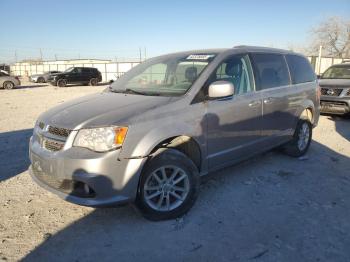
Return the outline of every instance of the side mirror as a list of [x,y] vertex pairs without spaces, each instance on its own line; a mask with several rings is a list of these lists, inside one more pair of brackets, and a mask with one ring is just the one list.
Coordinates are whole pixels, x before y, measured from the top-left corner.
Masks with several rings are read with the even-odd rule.
[[231,82],[225,81],[217,81],[210,84],[208,92],[209,98],[223,98],[228,97],[234,95],[234,86]]

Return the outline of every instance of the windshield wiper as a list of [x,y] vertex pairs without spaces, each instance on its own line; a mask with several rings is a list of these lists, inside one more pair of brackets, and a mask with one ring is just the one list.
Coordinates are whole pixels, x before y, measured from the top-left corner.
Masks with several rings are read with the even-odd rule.
[[154,92],[144,92],[128,88],[124,90],[122,89],[118,90],[120,89],[115,89],[109,88],[109,91],[112,92],[117,93],[134,94],[149,96],[160,96],[160,93]]
[[159,96],[160,94],[161,93],[153,92],[143,92],[141,91],[128,88],[126,90],[125,88],[125,93],[129,93],[142,95],[151,96]]

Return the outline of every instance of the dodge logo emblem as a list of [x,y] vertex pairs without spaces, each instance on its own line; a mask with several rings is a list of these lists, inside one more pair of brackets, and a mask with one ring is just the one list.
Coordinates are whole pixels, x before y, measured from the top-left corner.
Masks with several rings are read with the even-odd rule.
[[328,89],[327,91],[327,95],[334,95],[334,91],[332,89]]

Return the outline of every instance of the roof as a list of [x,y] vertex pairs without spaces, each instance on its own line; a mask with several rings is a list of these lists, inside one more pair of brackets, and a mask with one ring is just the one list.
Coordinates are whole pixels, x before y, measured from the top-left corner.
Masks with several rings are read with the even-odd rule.
[[275,53],[292,54],[296,54],[295,52],[287,50],[275,48],[268,47],[252,46],[244,45],[240,45],[238,46],[234,46],[233,49],[242,49],[248,52],[271,52]]
[[231,48],[220,48],[212,49],[192,50],[166,54],[170,56],[175,55],[181,55],[202,54],[212,54],[210,53],[217,54],[222,53],[231,50],[236,50],[246,52],[265,52],[272,53],[287,54],[304,55],[296,53],[292,51],[281,49],[266,47],[252,46],[242,45],[238,45],[240,46],[235,46]]

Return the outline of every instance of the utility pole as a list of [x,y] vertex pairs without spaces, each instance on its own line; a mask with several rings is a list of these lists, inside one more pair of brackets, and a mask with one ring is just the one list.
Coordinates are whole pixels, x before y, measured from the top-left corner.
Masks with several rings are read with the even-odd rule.
[[147,47],[144,47],[144,60],[148,59],[147,58],[146,53],[147,55],[146,48]]
[[17,50],[15,50],[15,62],[17,62]]
[[142,61],[142,55],[141,46],[139,49],[139,58],[141,64]]
[[42,62],[43,60],[43,56],[41,48],[39,49],[40,51],[40,58]]
[[57,54],[55,54],[55,59],[57,62]]
[[322,45],[320,45],[319,50],[318,62],[317,75],[320,75],[321,67],[322,52]]

